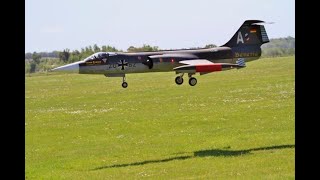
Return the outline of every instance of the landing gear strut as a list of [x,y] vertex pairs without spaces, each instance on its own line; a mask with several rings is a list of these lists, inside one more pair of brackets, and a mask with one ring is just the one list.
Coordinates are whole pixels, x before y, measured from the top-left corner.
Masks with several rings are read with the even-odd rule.
[[189,73],[188,75],[189,77],[189,85],[191,86],[195,86],[197,83],[197,79],[191,76],[194,75]]
[[124,81],[126,80],[125,75],[123,77],[123,81],[122,86],[123,88],[127,88],[128,87],[128,83]]
[[[189,85],[191,86],[195,86],[197,83],[197,79],[191,76],[195,74],[196,73],[188,73],[189,81]],[[183,77],[184,73],[183,73],[175,78],[175,82],[178,86],[179,85],[183,84]]]
[[183,84],[183,76],[184,74],[181,75],[176,77],[175,80],[176,84],[179,85]]

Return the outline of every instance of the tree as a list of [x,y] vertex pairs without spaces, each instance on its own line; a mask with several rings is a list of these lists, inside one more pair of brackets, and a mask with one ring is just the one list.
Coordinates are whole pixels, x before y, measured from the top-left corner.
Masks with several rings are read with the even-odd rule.
[[153,46],[153,47],[149,45],[144,44],[142,48],[142,51],[158,51],[158,46]]
[[59,56],[59,51],[53,51],[52,53],[52,57],[58,58]]
[[218,47],[216,45],[212,44],[208,44],[204,47],[207,48],[211,48]]
[[27,62],[25,64],[25,73],[30,73],[30,64],[31,63]]
[[285,38],[282,38],[270,39],[270,42],[262,45],[262,56],[264,57],[285,56],[290,55],[294,55],[295,53],[295,38],[289,36]]
[[25,59],[32,59],[32,53],[25,53]]
[[136,50],[137,49],[133,46],[131,46],[126,50],[129,52],[135,52]]
[[35,62],[31,62],[30,67],[30,73],[34,73],[36,69],[36,65]]
[[35,52],[32,54],[33,63],[34,61],[35,64],[39,64],[40,63],[41,55]]
[[142,47],[137,47],[131,46],[126,50],[129,52],[135,52],[146,51],[150,51],[148,52],[153,51],[157,51],[159,50],[158,46],[153,46],[153,47],[149,45],[144,44]]
[[98,48],[97,44],[94,44],[93,48],[94,52],[100,52],[101,51],[99,47]]
[[106,45],[102,46],[102,52],[119,52],[119,50],[114,47],[107,45],[109,46],[104,46]]
[[84,55],[87,56],[93,54],[94,52],[91,46],[86,46],[88,47],[85,47]]
[[70,56],[70,52],[68,51],[71,51],[67,48],[68,49],[64,49],[62,53],[61,51],[59,54],[60,61],[61,59],[63,62],[67,62],[68,61]]
[[107,48],[104,44],[102,47],[102,52],[107,52]]
[[68,62],[70,63],[75,62],[81,60],[81,59],[82,56],[78,50],[76,50],[72,52],[69,58]]

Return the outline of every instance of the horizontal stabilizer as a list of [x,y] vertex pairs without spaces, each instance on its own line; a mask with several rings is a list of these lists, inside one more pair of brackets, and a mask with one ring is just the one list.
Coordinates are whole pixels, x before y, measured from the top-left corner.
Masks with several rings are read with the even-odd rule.
[[173,69],[177,73],[195,73],[199,72],[201,74],[212,73],[210,72],[221,71],[226,70],[234,68],[240,68],[245,67],[245,63],[244,58],[239,58],[237,62],[237,64],[225,63],[214,63],[205,59],[188,60],[180,61],[178,62],[182,64],[187,64],[185,65],[179,66]]
[[213,63],[212,62],[205,59],[196,59],[194,60],[188,60],[180,61],[178,62],[182,64],[193,65],[204,65],[215,64]]
[[220,71],[222,70],[222,66],[221,64],[217,64],[211,63],[213,64],[197,65],[185,65],[174,68],[175,71],[179,73],[188,73],[205,72],[209,72]]

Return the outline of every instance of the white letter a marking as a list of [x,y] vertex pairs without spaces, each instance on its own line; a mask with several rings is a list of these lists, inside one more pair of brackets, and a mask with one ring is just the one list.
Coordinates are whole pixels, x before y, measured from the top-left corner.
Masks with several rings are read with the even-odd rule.
[[244,42],[241,32],[239,30],[237,40],[237,44],[239,44],[239,42],[245,43]]

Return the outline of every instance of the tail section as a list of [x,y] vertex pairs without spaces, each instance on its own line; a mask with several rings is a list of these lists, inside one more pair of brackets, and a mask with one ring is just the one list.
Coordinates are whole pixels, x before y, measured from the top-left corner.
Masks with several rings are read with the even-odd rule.
[[246,20],[234,35],[224,46],[231,47],[239,47],[246,46],[255,45],[260,47],[263,44],[269,42],[269,39],[265,30],[264,26],[256,23],[264,23],[264,21],[256,20]]
[[265,29],[263,25],[260,25],[260,23],[264,23],[264,21],[256,20],[246,20],[230,40],[224,45],[223,46],[232,48],[233,63],[238,63],[234,61],[240,61],[238,60],[245,62],[243,61],[249,62],[253,60],[259,59],[261,55],[261,45],[270,41],[268,37]]

